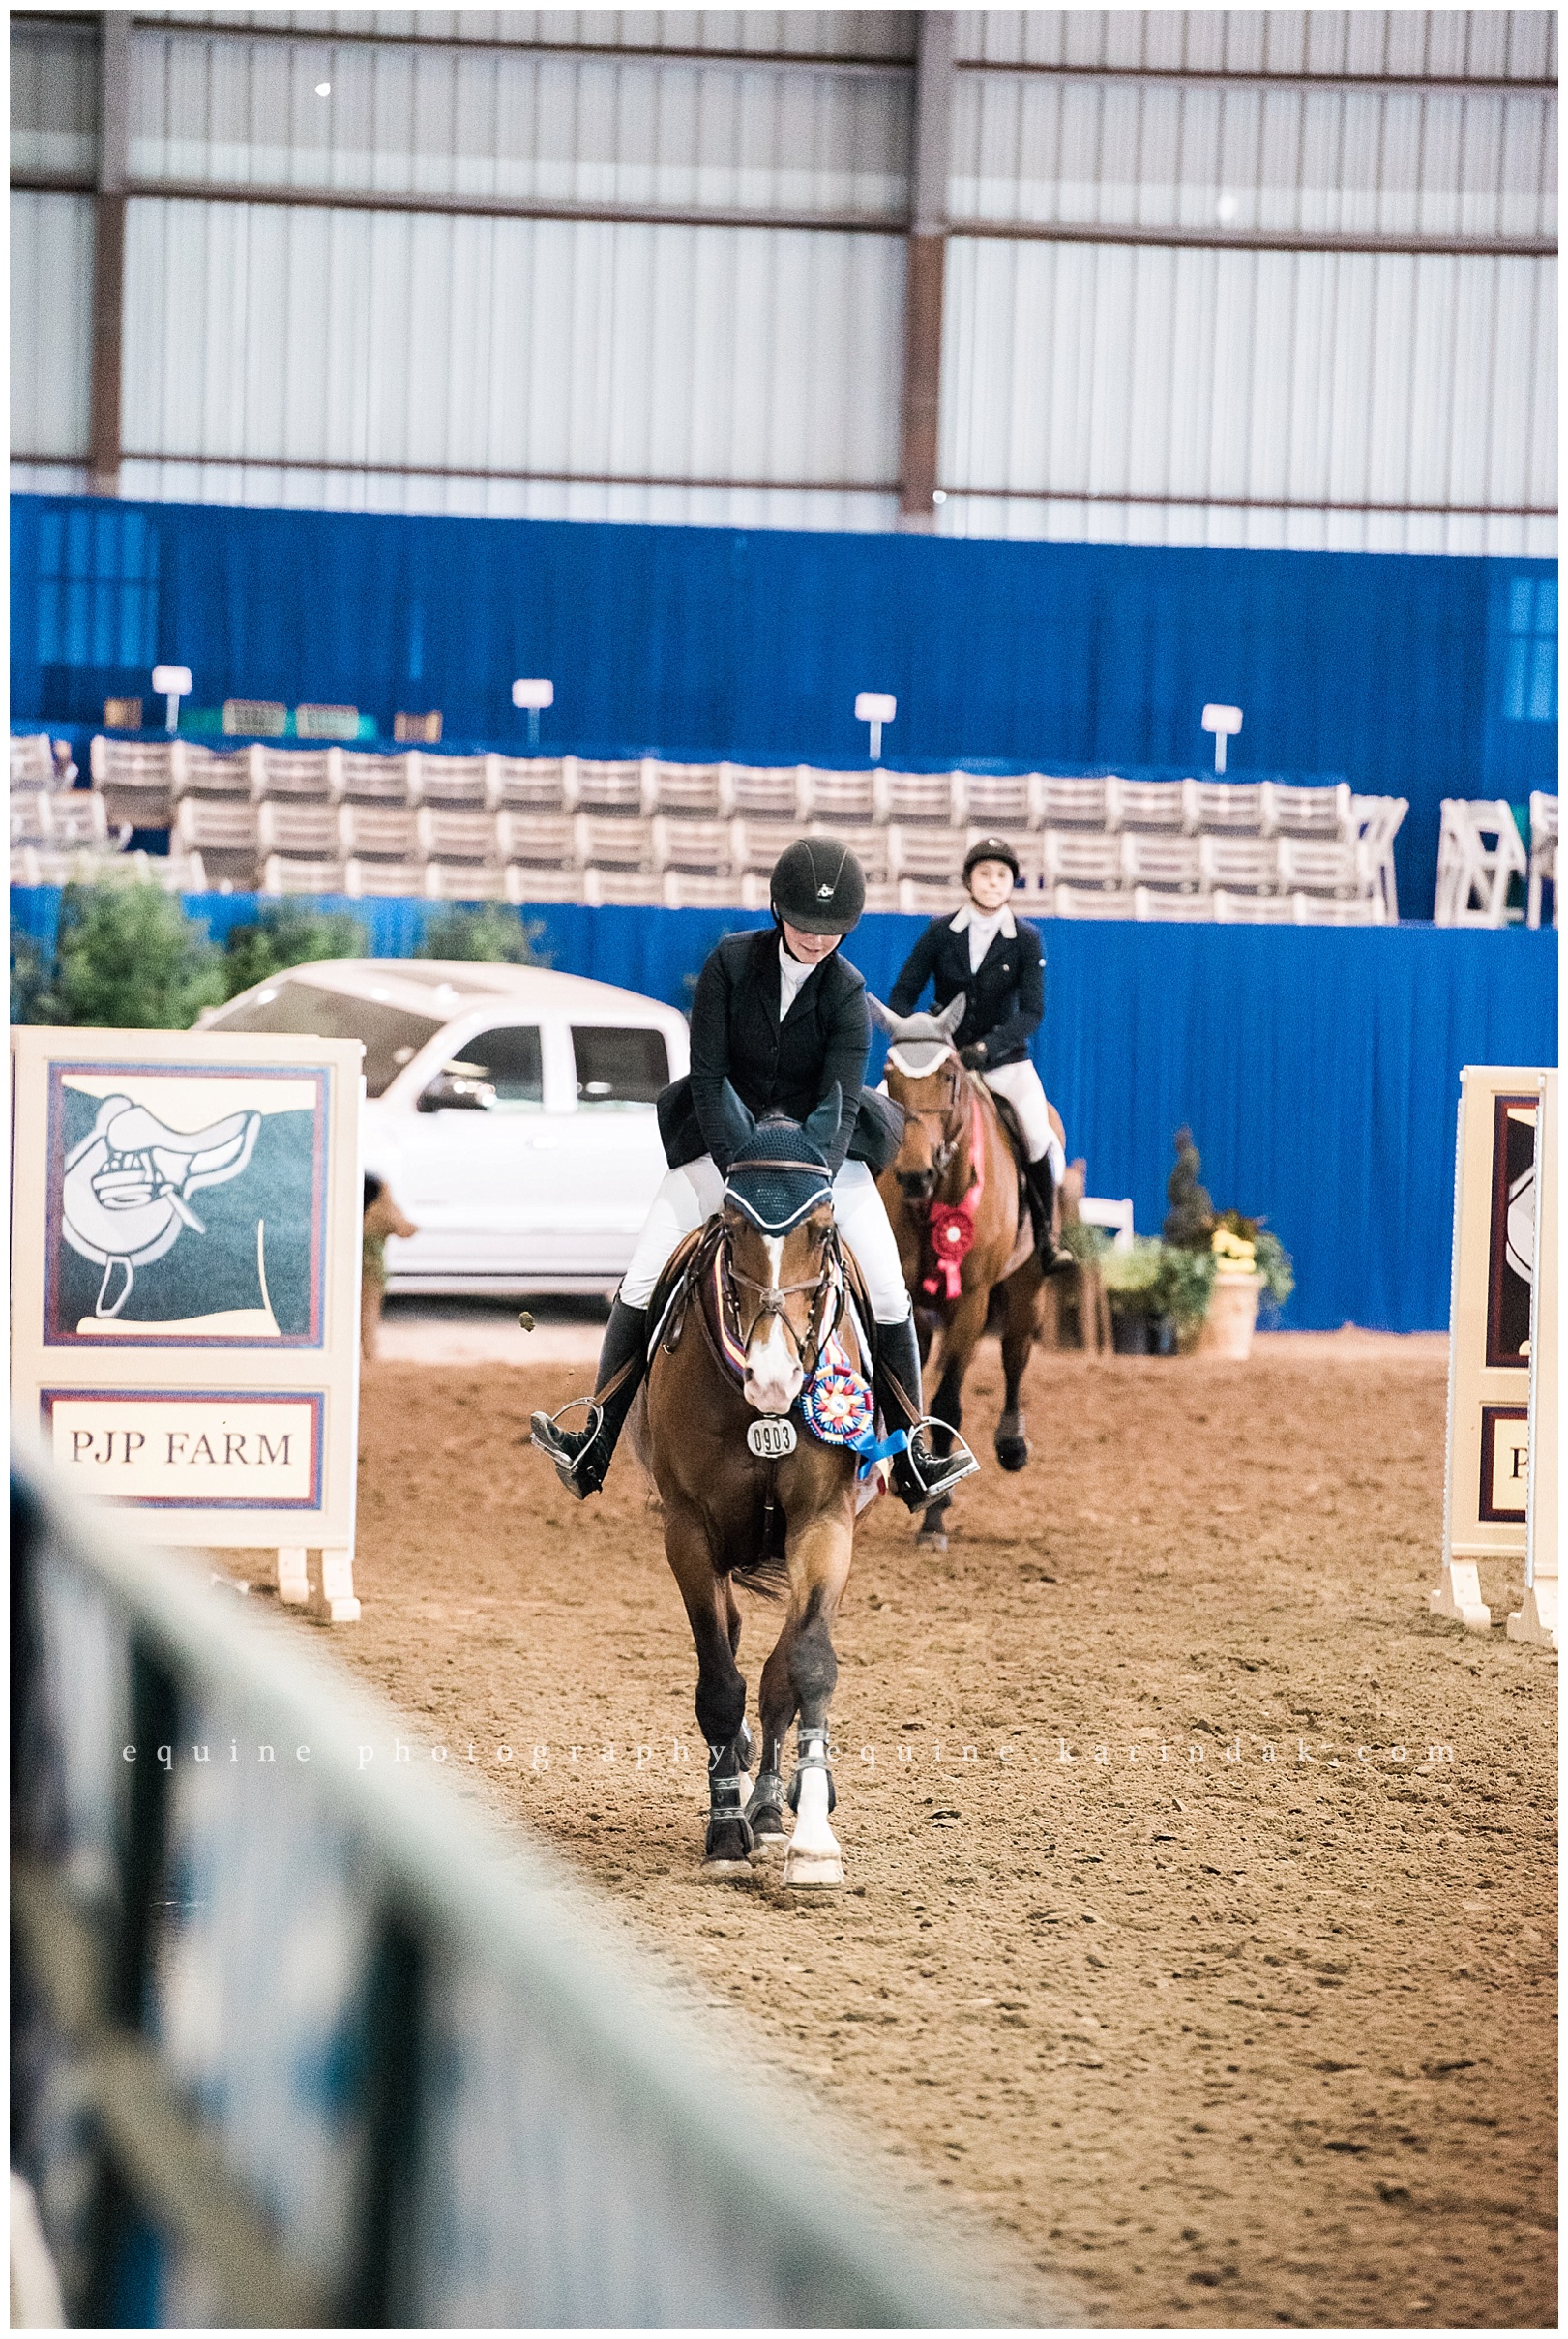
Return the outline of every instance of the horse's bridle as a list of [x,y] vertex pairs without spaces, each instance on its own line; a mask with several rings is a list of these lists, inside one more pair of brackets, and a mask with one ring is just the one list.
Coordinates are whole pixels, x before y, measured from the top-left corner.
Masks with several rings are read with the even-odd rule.
[[[841,1239],[836,1221],[831,1221],[825,1233],[822,1269],[816,1277],[782,1286],[765,1286],[740,1273],[735,1266],[727,1229],[721,1229],[720,1259],[725,1298],[730,1306],[740,1348],[747,1353],[757,1329],[766,1318],[777,1318],[795,1347],[804,1373],[810,1379],[843,1313],[845,1277]],[[787,1314],[786,1299],[807,1290],[814,1296],[804,1336],[796,1330]],[[736,1287],[758,1294],[758,1302],[748,1323],[742,1326]]]
[[948,1076],[947,1093],[939,1107],[905,1105],[902,1108],[908,1118],[920,1120],[930,1133],[930,1124],[936,1121],[940,1132],[940,1142],[933,1141],[932,1163],[935,1185],[938,1189],[956,1156],[965,1131],[967,1095],[970,1085],[967,1074],[957,1055],[950,1051],[946,1061]]

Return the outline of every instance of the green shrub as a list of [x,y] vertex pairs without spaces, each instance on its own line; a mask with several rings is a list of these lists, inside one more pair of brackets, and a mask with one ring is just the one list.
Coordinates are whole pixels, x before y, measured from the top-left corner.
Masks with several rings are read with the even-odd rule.
[[33,1021],[82,1027],[188,1029],[203,1008],[221,1003],[227,994],[222,954],[207,937],[205,928],[186,916],[178,900],[148,883],[66,887],[61,901],[57,962],[50,983],[35,996]]
[[325,912],[298,903],[285,902],[265,910],[254,924],[238,925],[230,930],[224,948],[226,994],[230,998],[288,967],[321,960],[365,957],[370,946],[366,927],[348,912]]
[[38,944],[32,938],[12,929],[10,956],[10,1019],[13,1025],[38,1024],[55,1020],[46,1012],[49,967]]
[[1070,1220],[1064,1223],[1061,1232],[1062,1247],[1081,1264],[1098,1264],[1111,1246],[1111,1237],[1107,1229],[1082,1220]]
[[546,931],[542,921],[524,922],[517,912],[493,903],[457,905],[430,918],[415,955],[421,959],[494,962],[532,966],[548,966],[548,954],[541,954],[537,947]]
[[1100,1272],[1112,1308],[1125,1315],[1157,1317],[1165,1312],[1163,1296],[1165,1246],[1158,1238],[1136,1236],[1129,1251],[1109,1247],[1099,1258]]
[[1196,1333],[1206,1318],[1217,1266],[1212,1253],[1196,1251],[1184,1245],[1164,1245],[1160,1287],[1161,1305],[1157,1313],[1171,1317],[1179,1336]]
[[1295,1288],[1292,1259],[1276,1235],[1263,1228],[1255,1235],[1257,1267],[1263,1280],[1264,1293],[1268,1302],[1276,1309],[1288,1299]]

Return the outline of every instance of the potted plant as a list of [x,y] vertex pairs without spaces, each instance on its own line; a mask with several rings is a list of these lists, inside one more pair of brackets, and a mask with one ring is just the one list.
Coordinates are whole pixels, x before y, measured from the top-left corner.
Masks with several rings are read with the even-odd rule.
[[1244,1362],[1250,1355],[1260,1301],[1265,1294],[1276,1309],[1294,1289],[1293,1264],[1277,1237],[1268,1232],[1261,1222],[1229,1209],[1217,1220],[1210,1241],[1214,1264],[1212,1294],[1201,1345],[1207,1352]]
[[1120,1354],[1147,1355],[1158,1351],[1157,1324],[1165,1314],[1165,1246],[1156,1238],[1135,1237],[1131,1247],[1122,1251],[1108,1243],[1098,1250],[1097,1259],[1110,1310],[1113,1350]]

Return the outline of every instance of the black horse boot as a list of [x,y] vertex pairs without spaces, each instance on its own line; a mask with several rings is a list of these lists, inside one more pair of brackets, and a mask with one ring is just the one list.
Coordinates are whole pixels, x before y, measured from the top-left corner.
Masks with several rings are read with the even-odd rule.
[[1057,1243],[1053,1228],[1055,1184],[1048,1156],[1044,1156],[1023,1166],[1035,1227],[1037,1254],[1043,1273],[1049,1276],[1071,1262],[1071,1255]]
[[645,1374],[648,1310],[627,1306],[616,1297],[602,1346],[588,1426],[579,1431],[563,1431],[543,1411],[531,1415],[532,1443],[549,1456],[563,1484],[580,1500],[602,1489],[621,1429]]
[[919,1344],[912,1314],[898,1325],[877,1323],[875,1335],[878,1350],[873,1391],[889,1434],[901,1429],[908,1433],[908,1444],[892,1460],[892,1490],[911,1511],[922,1511],[944,1498],[961,1480],[979,1469],[976,1460],[961,1441],[952,1452],[938,1457],[921,1438],[919,1427],[923,1413]]

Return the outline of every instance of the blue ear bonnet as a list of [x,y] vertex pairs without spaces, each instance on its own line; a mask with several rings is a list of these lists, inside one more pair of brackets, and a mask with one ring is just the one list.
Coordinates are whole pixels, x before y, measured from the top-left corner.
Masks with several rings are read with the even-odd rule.
[[823,1152],[801,1126],[783,1119],[763,1122],[732,1156],[724,1195],[762,1234],[783,1236],[818,1207],[831,1189],[831,1177]]

